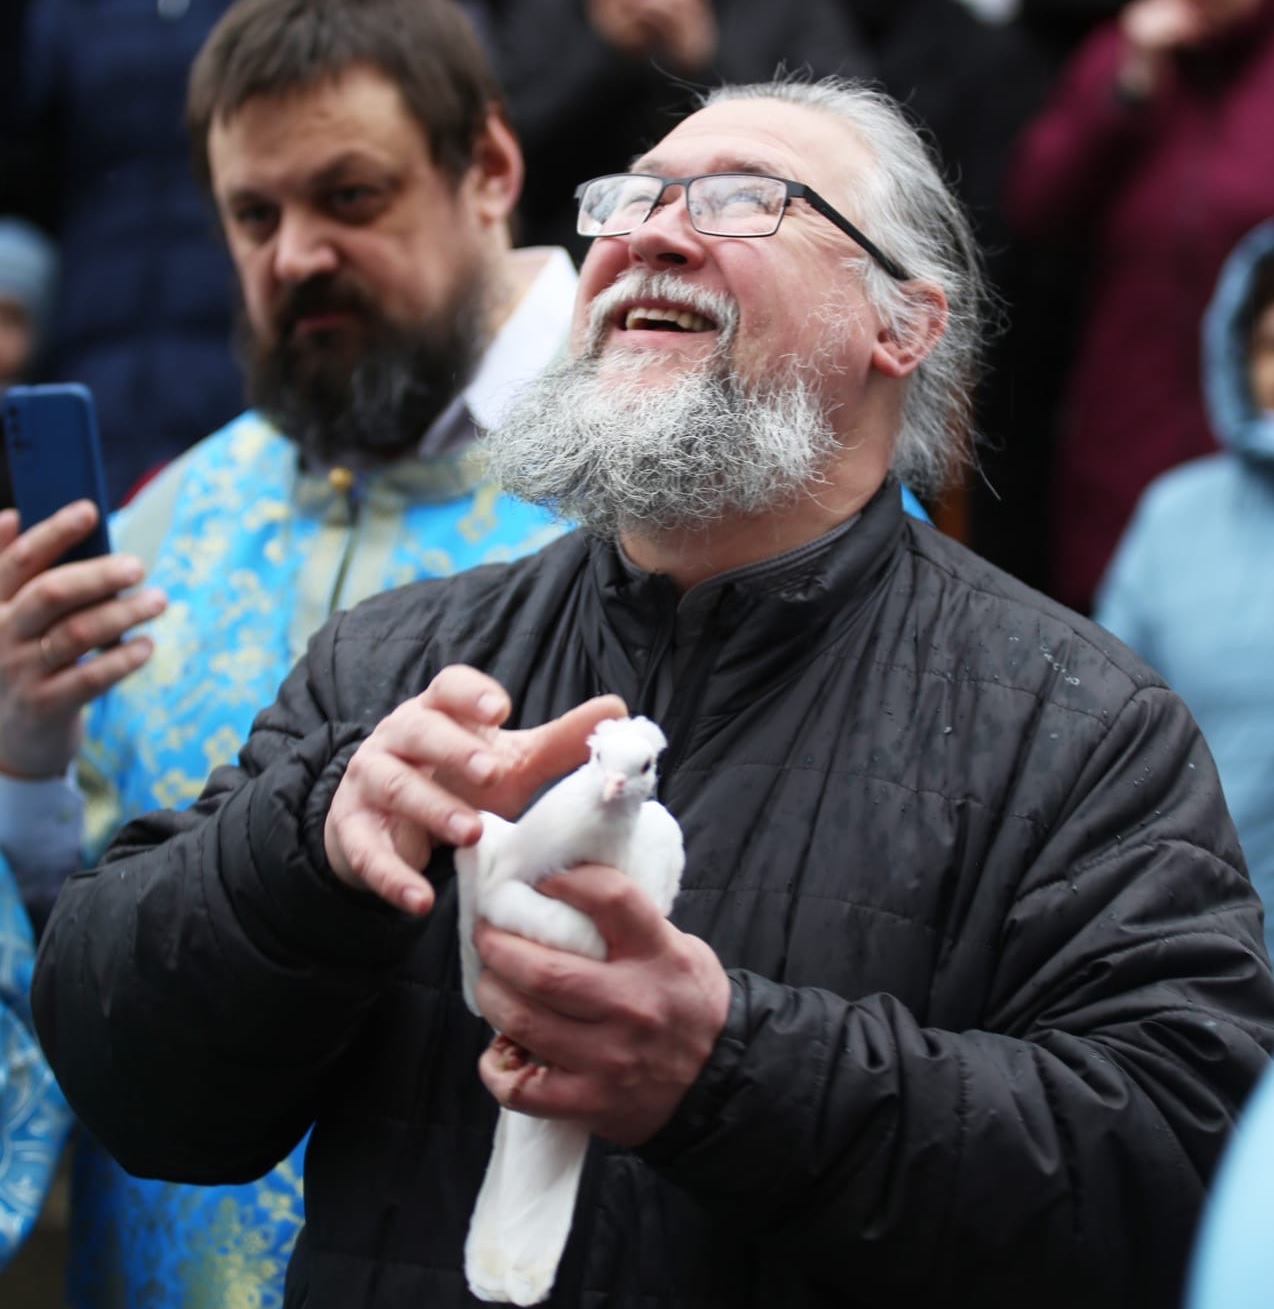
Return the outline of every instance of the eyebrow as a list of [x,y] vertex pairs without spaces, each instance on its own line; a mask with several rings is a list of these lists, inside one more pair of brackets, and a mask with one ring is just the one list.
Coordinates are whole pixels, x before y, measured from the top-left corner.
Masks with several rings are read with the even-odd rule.
[[[718,156],[713,158],[711,166],[698,170],[700,174],[725,172],[773,176],[782,176],[781,172],[776,172],[774,164],[751,157],[735,156]],[[629,172],[656,174],[662,176],[671,175],[666,167],[661,167],[657,156],[648,156],[635,158],[629,165]]]
[[[370,170],[392,182],[397,175],[397,171],[384,162],[360,150],[352,149],[344,151],[326,163],[314,174],[303,179],[302,185],[307,189],[322,188],[339,182],[352,171]],[[263,186],[244,184],[235,186],[225,194],[225,203],[232,203],[263,199],[274,193],[276,188],[269,184]]]

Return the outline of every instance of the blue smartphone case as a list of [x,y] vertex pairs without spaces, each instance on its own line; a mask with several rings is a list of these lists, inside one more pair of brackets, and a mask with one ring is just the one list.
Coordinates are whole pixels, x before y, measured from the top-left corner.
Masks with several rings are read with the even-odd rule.
[[81,384],[61,384],[10,387],[0,400],[10,483],[23,531],[73,501],[86,498],[96,502],[100,517],[94,532],[65,555],[60,562],[84,559],[111,552],[107,524],[108,509],[95,413],[91,392]]

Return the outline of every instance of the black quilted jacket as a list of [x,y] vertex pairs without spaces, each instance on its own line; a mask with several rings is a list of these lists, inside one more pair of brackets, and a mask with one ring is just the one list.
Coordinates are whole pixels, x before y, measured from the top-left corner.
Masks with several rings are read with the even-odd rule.
[[[660,794],[684,826],[689,860],[674,920],[710,942],[733,976],[733,1006],[713,1056],[671,1123],[638,1152],[594,1147],[553,1303],[574,1306],[1068,1306],[1175,1306],[1197,1211],[1226,1129],[1274,1043],[1274,987],[1261,943],[1260,918],[1208,753],[1181,703],[1114,638],[1021,587],[927,527],[904,519],[890,488],[830,550],[782,574],[721,584],[692,649],[680,651]],[[347,756],[374,723],[451,661],[485,668],[511,691],[517,724],[535,724],[604,689],[647,708],[677,599],[663,579],[632,580],[607,548],[574,535],[529,560],[391,592],[331,621],[256,725],[237,768],[219,770],[194,811],[153,815],[126,828],[103,868],[68,884],[43,942],[34,991],[37,1024],[66,1092],[86,1122],[132,1171],[190,1181],[243,1180],[264,1171],[316,1123],[306,1169],[308,1225],[289,1274],[289,1306],[415,1308],[469,1304],[461,1270],[462,1239],[489,1150],[495,1107],[474,1072],[488,1033],[461,1003],[451,867],[437,860],[438,907],[421,925],[339,887],[322,862],[322,818]]]

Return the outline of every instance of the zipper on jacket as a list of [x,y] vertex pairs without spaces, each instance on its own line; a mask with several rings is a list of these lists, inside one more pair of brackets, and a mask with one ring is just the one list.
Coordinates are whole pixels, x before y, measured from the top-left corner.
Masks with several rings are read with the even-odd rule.
[[[703,702],[703,693],[714,669],[725,638],[721,616],[728,592],[723,590],[679,677],[675,673],[664,726],[668,744],[660,759],[659,770],[661,777],[671,777],[686,753],[693,731],[699,720],[698,710]],[[640,711],[658,719],[655,713],[655,690],[660,664],[668,657],[676,624],[675,618],[663,628],[657,657],[653,658],[643,681],[640,703],[643,707]]]
[[658,721],[658,681],[659,671],[671,648],[676,626],[675,609],[669,617],[661,619],[650,648],[639,686],[636,707],[630,707],[631,713],[650,717]]

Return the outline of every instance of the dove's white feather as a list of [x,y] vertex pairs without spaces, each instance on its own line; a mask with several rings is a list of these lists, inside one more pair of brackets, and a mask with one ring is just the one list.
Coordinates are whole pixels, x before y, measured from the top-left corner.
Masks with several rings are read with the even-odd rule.
[[589,1133],[574,1124],[534,1118],[504,1109],[499,1114],[492,1153],[472,1218],[465,1248],[466,1275],[470,1290],[480,1300],[526,1305],[537,1304],[549,1295],[570,1230],[579,1180],[587,1152]]
[[[482,837],[475,846],[456,851],[462,976],[466,1003],[478,1014],[474,991],[480,965],[471,937],[478,918],[544,943],[599,959],[605,957],[605,943],[590,919],[568,905],[539,894],[533,885],[546,875],[585,863],[613,866],[634,879],[667,915],[677,894],[684,861],[681,831],[674,817],[651,797],[656,779],[655,759],[666,743],[661,730],[646,718],[606,720],[593,732],[590,761],[552,787],[514,825],[484,812]],[[529,1305],[548,1297],[569,1231],[589,1134],[573,1124],[535,1119],[501,1109],[492,1154],[472,1218],[466,1248],[466,1273],[472,1292],[481,1299]]]

